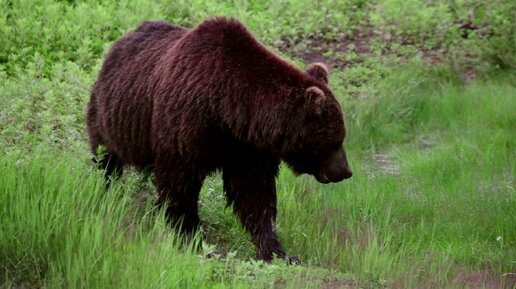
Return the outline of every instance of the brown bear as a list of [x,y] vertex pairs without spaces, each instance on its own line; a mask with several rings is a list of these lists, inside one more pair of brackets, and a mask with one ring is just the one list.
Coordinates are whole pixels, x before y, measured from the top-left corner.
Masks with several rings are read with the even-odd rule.
[[251,235],[260,259],[270,262],[274,254],[291,262],[299,262],[295,257],[288,258],[278,239],[275,228],[276,208],[275,178],[281,161],[285,161],[297,174],[309,173],[322,183],[337,182],[352,176],[343,147],[345,128],[341,108],[328,85],[328,72],[324,64],[316,63],[301,71],[266,48],[236,19],[216,18],[203,22],[192,30],[158,21],[145,23],[116,42],[107,56],[92,91],[87,113],[87,125],[91,149],[94,154],[101,144],[107,150],[101,163],[108,176],[121,174],[123,164],[152,169],[159,194],[158,204],[166,207],[166,217],[184,233],[193,234],[199,225],[198,206],[199,191],[207,175],[221,169],[228,202]]

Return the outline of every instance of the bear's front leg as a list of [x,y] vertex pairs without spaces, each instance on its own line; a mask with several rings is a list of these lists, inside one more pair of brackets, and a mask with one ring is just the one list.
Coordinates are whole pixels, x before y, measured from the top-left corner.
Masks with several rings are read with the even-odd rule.
[[228,205],[233,204],[233,210],[250,233],[253,241],[257,249],[258,258],[270,263],[274,253],[279,257],[285,259],[292,264],[300,264],[298,257],[288,257],[280,243],[277,236],[275,223],[276,219],[276,197],[275,178],[277,174],[279,164],[279,160],[268,160],[258,157],[251,161],[247,156],[243,158],[234,157],[231,163],[227,163],[223,169],[224,190],[226,191],[228,201]]
[[193,236],[198,228],[200,222],[198,212],[198,200],[201,187],[205,177],[196,172],[184,170],[184,167],[177,166],[174,168],[167,166],[156,166],[155,171],[156,184],[159,194],[157,202],[158,206],[165,206],[167,220],[175,227],[179,227],[181,233],[187,236]]

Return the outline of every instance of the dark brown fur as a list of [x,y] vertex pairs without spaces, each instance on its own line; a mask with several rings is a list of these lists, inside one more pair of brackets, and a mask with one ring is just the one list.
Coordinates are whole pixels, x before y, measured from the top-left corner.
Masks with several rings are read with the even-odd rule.
[[218,18],[207,20],[192,30],[162,22],[145,22],[135,31],[118,40],[107,56],[93,89],[87,115],[87,123],[91,149],[95,153],[100,144],[108,148],[101,165],[107,169],[107,175],[122,171],[122,165],[153,168],[159,193],[159,204],[167,206],[167,216],[174,224],[182,220],[182,231],[193,234],[199,223],[197,204],[199,192],[206,175],[221,168],[228,202],[250,233],[257,248],[259,258],[270,261],[274,253],[283,258],[287,256],[279,242],[275,231],[276,203],[275,179],[280,161],[284,160],[298,173],[311,173],[321,182],[338,181],[351,176],[342,146],[345,130],[341,108],[327,85],[327,70],[321,65],[313,65],[305,73],[281,59],[258,42],[241,23],[235,20]]

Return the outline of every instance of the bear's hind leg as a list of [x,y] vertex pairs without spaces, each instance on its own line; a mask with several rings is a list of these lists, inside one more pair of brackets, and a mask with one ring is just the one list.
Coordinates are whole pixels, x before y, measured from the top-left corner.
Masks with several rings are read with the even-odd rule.
[[111,184],[113,179],[118,179],[122,176],[123,172],[123,166],[124,164],[122,160],[116,153],[112,152],[108,149],[103,152],[97,152],[98,148],[102,146],[99,136],[95,135],[90,135],[90,143],[92,154],[95,156],[91,159],[97,166],[100,170],[105,170],[105,175],[106,185],[108,188]]
[[102,155],[101,159],[97,160],[97,164],[99,168],[105,170],[105,174],[106,184],[109,186],[113,180],[119,179],[123,173],[123,162],[119,156],[114,153],[107,152]]
[[97,165],[99,169],[105,170],[106,186],[109,186],[114,178],[118,179],[123,173],[123,162],[120,157],[110,150],[108,148],[99,158],[98,153],[99,147],[102,147],[105,142],[102,139],[98,125],[98,116],[96,102],[95,88],[94,88],[88,108],[86,117],[88,134],[91,152],[95,156],[93,160]]
[[278,169],[279,161],[273,160],[269,162],[257,157],[254,161],[250,161],[248,157],[234,158],[234,162],[225,165],[223,169],[224,190],[227,192],[228,204],[233,204],[233,208],[235,213],[249,232],[256,247],[258,258],[271,263],[273,253],[279,257],[285,259],[292,264],[300,264],[298,257],[288,257],[280,243],[277,236],[275,223],[276,219],[276,197],[275,178]]
[[[104,152],[100,156],[92,157],[92,161],[97,165],[98,169],[104,170],[105,183],[107,188],[112,184],[113,180],[117,180],[122,176],[123,172],[123,162],[120,157],[114,153]],[[95,154],[95,150],[93,153]]]

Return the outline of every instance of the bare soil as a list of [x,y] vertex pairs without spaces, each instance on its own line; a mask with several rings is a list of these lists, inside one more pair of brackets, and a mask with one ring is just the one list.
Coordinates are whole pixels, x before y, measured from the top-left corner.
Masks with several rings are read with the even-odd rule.
[[[429,64],[441,64],[450,62],[456,57],[444,48],[437,45],[430,48],[423,44],[416,44],[411,41],[399,40],[391,40],[381,43],[377,40],[383,38],[371,29],[366,28],[362,31],[358,31],[349,36],[340,35],[332,39],[327,38],[320,35],[313,35],[306,38],[301,37],[295,41],[291,41],[284,39],[278,42],[276,46],[281,52],[301,60],[306,64],[317,62],[325,63],[331,69],[341,70],[358,65],[369,59],[377,57],[381,61],[385,61],[381,59],[395,59],[395,64],[402,64],[415,54],[419,54],[423,62]],[[477,79],[477,69],[472,65],[466,64],[475,57],[466,53],[465,57],[459,67],[455,67],[460,74],[460,78],[464,83],[469,83]],[[372,49],[375,42],[383,48]],[[354,53],[356,57],[346,57]],[[411,51],[409,53],[401,51]]]

